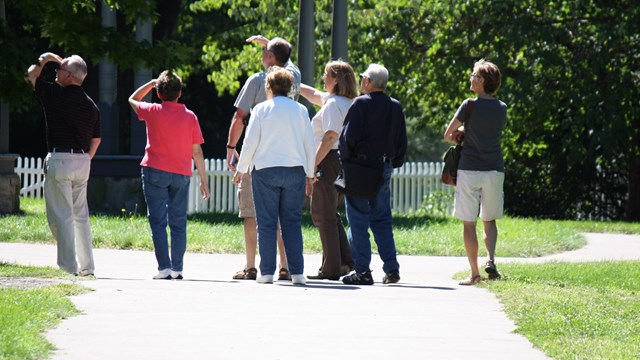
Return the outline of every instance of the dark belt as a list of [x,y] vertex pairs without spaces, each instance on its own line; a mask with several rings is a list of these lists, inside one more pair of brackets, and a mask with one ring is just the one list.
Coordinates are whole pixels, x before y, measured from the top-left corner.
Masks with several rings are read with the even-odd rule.
[[51,152],[56,153],[54,152],[67,153],[74,153],[83,154],[86,152],[82,149],[68,148],[61,148],[55,147]]
[[[377,158],[380,162],[387,163],[392,163],[392,158],[390,158],[385,155],[386,156],[384,156]],[[365,155],[359,154],[354,157],[364,160],[367,160],[369,157]]]

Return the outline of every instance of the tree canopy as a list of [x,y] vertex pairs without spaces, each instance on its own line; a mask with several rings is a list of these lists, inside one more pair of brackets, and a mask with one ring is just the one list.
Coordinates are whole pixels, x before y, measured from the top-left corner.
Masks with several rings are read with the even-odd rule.
[[[475,61],[484,58],[496,63],[502,71],[503,85],[496,96],[508,104],[508,121],[503,140],[506,167],[505,204],[510,215],[568,218],[640,219],[640,112],[637,105],[640,85],[640,9],[634,1],[558,0],[544,2],[529,0],[469,0],[450,2],[431,0],[349,0],[348,5],[349,61],[358,73],[373,61],[385,65],[390,71],[389,93],[403,103],[412,135],[412,160],[436,160],[446,145],[440,140],[442,132],[462,100],[473,95],[468,89],[468,76]],[[8,26],[1,27],[0,96],[16,110],[29,106],[24,96],[29,87],[15,89],[29,61],[51,46],[75,52],[96,63],[106,55],[123,70],[143,65],[156,69],[178,66],[185,77],[206,78],[219,97],[234,97],[247,75],[261,70],[259,48],[243,43],[249,35],[282,36],[297,47],[299,2],[295,1],[206,0],[190,1],[104,0],[120,14],[118,30],[101,28],[97,1],[85,0],[62,0],[47,4],[34,0],[6,0]],[[330,61],[332,0],[315,0],[316,87],[325,62]],[[150,19],[154,24],[154,43],[136,43],[133,30],[137,19]],[[229,118],[200,119],[204,122],[221,122],[220,129],[227,127]]]

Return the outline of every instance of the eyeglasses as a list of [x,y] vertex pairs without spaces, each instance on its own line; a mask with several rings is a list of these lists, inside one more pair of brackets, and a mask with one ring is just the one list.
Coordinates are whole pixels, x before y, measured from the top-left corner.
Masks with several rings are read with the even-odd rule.
[[470,77],[478,78],[482,78],[483,77],[475,73],[472,73],[471,72]]

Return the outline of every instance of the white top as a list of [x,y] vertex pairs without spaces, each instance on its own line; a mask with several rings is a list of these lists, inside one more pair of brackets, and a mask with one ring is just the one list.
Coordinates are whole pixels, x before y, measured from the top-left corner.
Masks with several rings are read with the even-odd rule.
[[242,173],[247,173],[254,167],[258,170],[271,167],[288,167],[303,166],[307,177],[314,178],[315,162],[315,151],[313,135],[307,109],[302,105],[284,96],[276,96],[257,105],[253,108],[243,143],[242,150],[237,167],[238,171]]
[[[321,96],[323,105],[314,117],[312,121],[312,125],[316,147],[318,146],[325,133],[330,129],[340,135],[342,131],[343,123],[348,110],[353,100],[346,97],[323,92]],[[337,141],[333,144],[332,149],[338,149],[339,142]]]

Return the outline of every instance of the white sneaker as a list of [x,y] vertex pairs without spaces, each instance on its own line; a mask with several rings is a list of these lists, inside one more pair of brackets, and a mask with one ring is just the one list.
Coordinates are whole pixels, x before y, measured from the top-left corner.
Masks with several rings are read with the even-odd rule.
[[291,275],[293,285],[305,285],[306,283],[306,278],[304,275],[300,274],[294,274],[296,275]]
[[172,269],[171,274],[171,278],[177,280],[182,280],[183,278],[182,271],[173,271]]
[[160,270],[157,275],[154,276],[153,279],[171,279],[171,269],[162,269],[164,270]]
[[273,283],[273,280],[274,276],[272,275],[263,275],[259,277],[258,277],[256,281],[257,283],[262,284],[269,284]]

